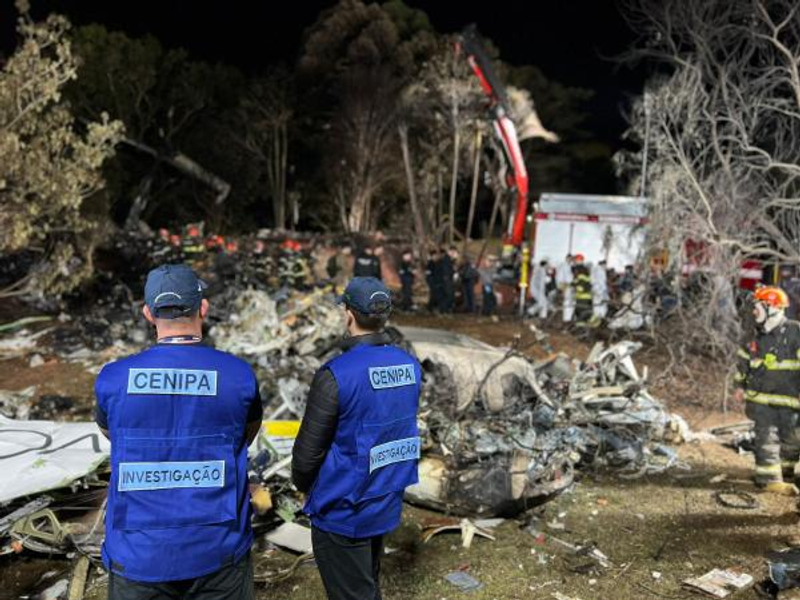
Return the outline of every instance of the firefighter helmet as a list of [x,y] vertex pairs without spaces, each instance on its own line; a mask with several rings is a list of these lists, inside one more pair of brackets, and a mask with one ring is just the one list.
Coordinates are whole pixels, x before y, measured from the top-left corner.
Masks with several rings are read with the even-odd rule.
[[756,289],[754,296],[755,302],[760,302],[777,309],[786,309],[789,305],[789,298],[785,291],[778,287],[774,286],[764,286]]
[[574,255],[574,259],[575,263],[580,264],[584,262],[585,258],[583,254],[578,253]]

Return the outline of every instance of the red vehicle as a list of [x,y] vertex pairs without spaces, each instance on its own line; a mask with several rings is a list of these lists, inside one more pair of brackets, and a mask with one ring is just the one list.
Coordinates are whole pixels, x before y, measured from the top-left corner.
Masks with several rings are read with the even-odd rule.
[[[711,271],[710,248],[703,242],[688,240],[684,246],[684,263],[682,269],[682,274],[687,277],[699,271]],[[753,291],[757,285],[764,283],[765,273],[765,264],[757,259],[746,259],[740,264],[738,287],[744,290]]]

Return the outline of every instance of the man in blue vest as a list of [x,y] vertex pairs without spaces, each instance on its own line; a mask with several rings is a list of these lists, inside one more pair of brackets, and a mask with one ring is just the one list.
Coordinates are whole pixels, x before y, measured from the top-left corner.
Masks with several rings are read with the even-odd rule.
[[403,493],[406,487],[416,483],[420,444],[416,422],[421,379],[420,365],[414,357],[390,344],[389,337],[383,330],[391,309],[390,292],[382,282],[372,277],[356,277],[348,285],[342,297],[349,337],[344,341],[342,354],[325,365],[316,373],[310,390],[305,414],[293,449],[292,478],[297,488],[308,495],[304,511],[311,519],[314,554],[329,600],[380,600],[379,575],[383,536],[400,525]]
[[96,422],[111,442],[111,467],[102,557],[109,574],[109,599],[122,600],[174,598],[248,600],[253,598],[253,572],[249,552],[253,539],[247,475],[247,448],[257,434],[263,413],[256,379],[248,363],[202,344],[202,324],[208,312],[208,301],[203,298],[203,285],[187,265],[166,265],[149,272],[145,288],[144,317],[157,328],[157,344],[138,354],[104,366],[96,381]]

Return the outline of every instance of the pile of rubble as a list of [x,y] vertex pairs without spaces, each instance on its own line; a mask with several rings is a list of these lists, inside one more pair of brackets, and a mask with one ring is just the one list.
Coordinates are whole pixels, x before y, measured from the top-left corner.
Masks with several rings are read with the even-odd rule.
[[598,344],[584,363],[559,355],[537,364],[513,351],[496,348],[464,336],[439,331],[405,328],[401,332],[422,363],[425,374],[420,419],[426,451],[420,465],[420,483],[406,491],[410,501],[457,514],[485,516],[510,516],[553,498],[572,484],[577,469],[616,468],[622,476],[633,477],[663,470],[676,464],[676,454],[661,442],[678,441],[685,425],[681,419],[667,413],[662,404],[650,395],[631,358],[640,345],[626,341],[606,349]]

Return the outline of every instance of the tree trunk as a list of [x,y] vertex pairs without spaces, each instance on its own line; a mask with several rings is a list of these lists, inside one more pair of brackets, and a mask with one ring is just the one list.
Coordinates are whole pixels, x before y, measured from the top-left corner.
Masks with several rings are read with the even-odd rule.
[[480,252],[476,261],[476,264],[480,264],[480,262],[485,253],[487,246],[493,235],[496,219],[503,195],[502,188],[498,185],[493,186],[494,196],[494,202],[491,215],[487,233],[484,239]]
[[128,138],[123,138],[122,142],[167,163],[177,170],[198,180],[217,192],[215,203],[218,204],[222,203],[230,193],[231,185],[216,175],[204,168],[192,159],[184,154],[179,152],[172,155],[166,155],[159,152],[154,148],[139,141]]
[[268,170],[270,183],[270,195],[272,203],[274,222],[275,229],[283,230],[285,226],[285,207],[282,201],[280,190],[280,139],[279,126],[275,125],[271,125],[271,149],[269,157],[270,165]]
[[[436,213],[437,217],[435,226],[435,230],[438,231],[444,221],[444,199],[442,175],[441,170],[437,168],[437,208]],[[435,243],[438,245],[442,242],[438,238]]]
[[281,123],[279,132],[281,143],[279,179],[279,194],[278,201],[281,208],[281,212],[282,218],[281,227],[285,226],[287,199],[287,181],[288,159],[288,126],[285,121]]
[[348,218],[348,228],[350,232],[359,232],[362,230],[367,210],[368,199],[368,194],[365,190],[361,190],[355,193],[355,197],[350,207]]
[[141,217],[148,204],[151,197],[151,192],[153,180],[153,172],[147,174],[140,183],[139,190],[130,208],[124,224],[125,230],[133,230],[140,231]]
[[482,143],[482,135],[479,129],[475,137],[475,149],[473,175],[468,218],[464,239],[463,248],[463,253],[466,254],[469,240],[471,240],[471,236],[475,210],[480,170],[480,166]]
[[398,127],[408,189],[412,215],[416,232],[417,244],[417,251],[423,262],[427,261],[428,251],[428,242],[417,198],[408,142],[408,131],[406,125],[402,125]]
[[460,132],[458,126],[455,126],[453,140],[453,159],[450,191],[449,204],[449,244],[453,245],[454,241],[455,212],[455,208],[457,189],[460,152]]

